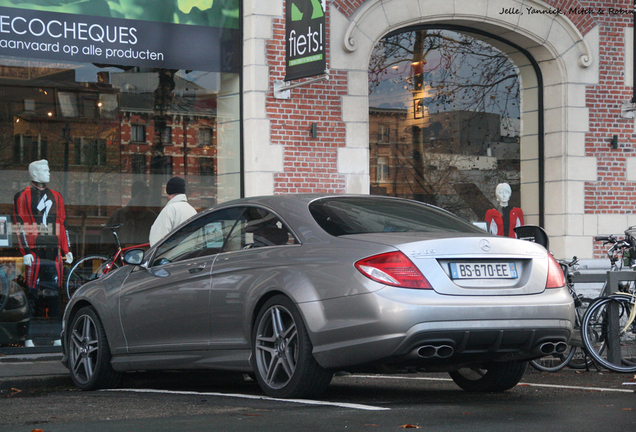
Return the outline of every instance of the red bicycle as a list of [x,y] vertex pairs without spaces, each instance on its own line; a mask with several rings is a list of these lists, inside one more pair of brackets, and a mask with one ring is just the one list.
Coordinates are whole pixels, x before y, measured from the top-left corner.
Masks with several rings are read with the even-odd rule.
[[124,224],[111,225],[101,224],[101,226],[112,231],[117,248],[115,252],[110,256],[98,254],[94,254],[83,257],[73,265],[65,281],[65,288],[68,300],[70,299],[76,290],[88,281],[98,279],[112,270],[124,265],[122,257],[125,252],[131,249],[149,247],[149,243],[131,246],[122,248],[116,230]]

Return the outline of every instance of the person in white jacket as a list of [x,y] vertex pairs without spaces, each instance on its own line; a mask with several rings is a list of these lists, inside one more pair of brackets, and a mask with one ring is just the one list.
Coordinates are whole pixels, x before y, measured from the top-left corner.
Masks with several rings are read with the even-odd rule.
[[188,203],[186,194],[184,179],[177,177],[173,177],[166,183],[166,190],[169,200],[157,217],[150,230],[149,237],[149,242],[151,247],[153,246],[176,227],[186,220],[198,212]]

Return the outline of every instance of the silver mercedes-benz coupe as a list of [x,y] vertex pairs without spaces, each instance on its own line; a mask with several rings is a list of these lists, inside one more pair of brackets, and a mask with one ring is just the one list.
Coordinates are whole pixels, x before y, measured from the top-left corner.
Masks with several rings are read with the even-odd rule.
[[118,386],[125,371],[168,369],[212,369],[238,371],[253,375],[265,393],[275,397],[313,397],[326,389],[335,371],[372,372],[447,371],[459,387],[471,391],[504,391],[516,385],[522,377],[528,360],[564,350],[573,330],[574,307],[558,263],[542,245],[523,240],[493,236],[439,208],[406,199],[374,196],[330,195],[285,195],[239,199],[198,213],[149,250],[133,249],[124,256],[128,264],[80,287],[69,302],[64,313],[62,337],[65,363],[76,386],[85,390]]

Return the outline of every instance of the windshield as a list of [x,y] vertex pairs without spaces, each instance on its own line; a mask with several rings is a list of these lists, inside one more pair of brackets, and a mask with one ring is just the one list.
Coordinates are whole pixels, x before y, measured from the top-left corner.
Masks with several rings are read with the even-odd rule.
[[484,233],[484,231],[459,218],[444,210],[414,201],[373,197],[337,197],[322,199],[312,202],[309,207],[310,212],[318,224],[328,233],[335,236],[354,234],[394,232],[445,232]]

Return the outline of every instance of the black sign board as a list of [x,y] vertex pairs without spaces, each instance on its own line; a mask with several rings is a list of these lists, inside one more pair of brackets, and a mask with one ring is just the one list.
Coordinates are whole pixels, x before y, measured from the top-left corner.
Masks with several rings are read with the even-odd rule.
[[108,17],[83,15],[0,7],[0,55],[51,60],[56,61],[89,62],[99,64],[124,65],[222,72],[236,72],[240,70],[241,57],[236,47],[240,47],[240,33],[238,29],[134,20]]
[[285,81],[289,81],[324,74],[326,69],[326,0],[286,0],[286,72]]

